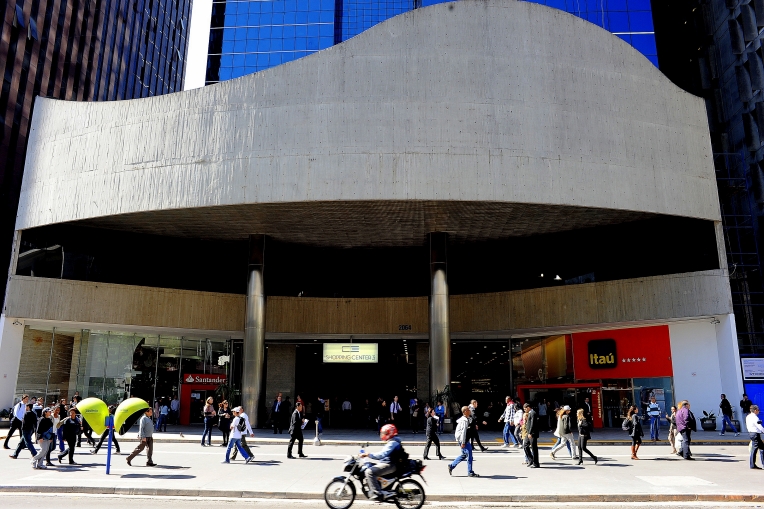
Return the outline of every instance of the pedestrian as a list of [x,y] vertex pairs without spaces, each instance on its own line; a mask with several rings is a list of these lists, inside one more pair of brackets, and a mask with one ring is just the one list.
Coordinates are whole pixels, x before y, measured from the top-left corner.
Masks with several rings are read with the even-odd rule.
[[[110,431],[111,430],[107,429],[101,434],[99,441],[93,450],[89,450],[91,454],[97,454],[103,444],[108,438]],[[118,455],[121,454],[119,443],[118,443],[116,434],[113,434],[112,438],[112,442]],[[110,415],[114,415],[117,407],[111,404],[108,408]]]
[[273,403],[272,407],[271,416],[272,425],[273,425],[274,434],[282,434],[283,432],[284,414],[286,413],[286,409],[284,404],[282,400],[282,396],[280,392],[276,399]]
[[461,449],[461,455],[455,459],[452,463],[448,465],[448,471],[451,476],[454,468],[462,461],[467,460],[468,474],[469,477],[480,477],[472,468],[473,459],[472,454],[472,446],[469,441],[468,432],[470,421],[471,412],[468,406],[461,407],[462,416],[457,421],[457,427],[455,433],[455,438]]
[[251,450],[246,441],[247,433],[250,437],[254,437],[254,435],[248,416],[242,407],[240,405],[234,409],[234,416],[238,415],[244,421],[244,430],[242,430],[241,435],[240,448],[234,448],[232,452],[231,459],[236,459],[238,451],[241,450],[247,454],[251,462],[254,458],[254,455]]
[[92,436],[93,431],[88,422],[83,417],[82,422],[82,431],[78,437],[78,447],[81,447],[81,439],[83,433],[86,438],[86,443],[95,447],[96,443]]
[[342,413],[342,419],[344,426],[348,427],[352,427],[352,404],[349,398],[346,397],[343,402],[341,407]]
[[549,455],[554,459],[556,459],[555,452],[567,444],[571,459],[579,459],[574,456],[575,445],[570,418],[571,406],[565,405],[557,414],[558,419],[555,433],[560,439],[559,443],[555,445]]
[[69,464],[74,465],[74,452],[76,447],[77,439],[82,427],[81,421],[77,414],[76,409],[72,408],[69,411],[69,416],[60,423],[60,428],[62,431],[61,437],[66,441],[68,447],[59,453],[58,458],[59,463],[61,463],[63,457],[67,455],[69,456]]
[[587,420],[584,409],[582,408],[577,410],[578,440],[578,459],[579,457],[578,465],[583,465],[583,455],[585,451],[594,461],[595,465],[598,463],[598,458],[589,451],[587,447],[587,442],[591,437],[592,427],[591,423]]
[[721,394],[721,401],[719,406],[721,410],[722,417],[722,421],[721,432],[719,433],[720,437],[725,435],[725,424],[729,424],[736,437],[740,434],[737,429],[732,422],[733,411],[731,405],[727,399],[725,394]]
[[298,455],[300,458],[304,458],[308,457],[303,453],[303,445],[304,439],[302,430],[304,425],[307,420],[304,416],[302,405],[300,402],[296,402],[295,409],[291,415],[289,425],[288,431],[290,435],[290,439],[288,447],[287,456],[290,459],[294,459],[292,452],[295,441],[298,443]]
[[498,422],[504,422],[503,437],[503,448],[510,448],[510,440],[514,446],[516,442],[514,435],[515,428],[514,423],[515,406],[509,395],[505,397],[505,401],[506,405],[503,413],[501,417],[499,417]]
[[147,450],[147,461],[146,466],[152,467],[157,465],[153,461],[153,423],[152,418],[153,410],[149,408],[145,410],[144,414],[139,421],[139,428],[138,437],[140,441],[138,445],[135,449],[126,459],[127,464],[132,467],[131,461],[141,452],[145,449]]
[[538,406],[538,414],[537,416],[541,432],[542,431],[548,431],[550,428],[550,420],[548,414],[548,406],[546,400],[542,399]]
[[33,408],[32,408],[36,415],[39,420],[42,416],[43,404],[42,398],[38,398],[34,397],[32,399]]
[[34,457],[37,453],[37,452],[33,445],[34,436],[37,426],[37,416],[33,409],[33,404],[30,402],[25,405],[26,411],[23,417],[22,426],[22,439],[17,446],[14,454],[9,455],[12,459],[16,459],[23,448],[27,448]]
[[584,403],[583,407],[586,418],[591,421],[592,417],[592,409],[589,397],[585,397]]
[[740,401],[740,406],[742,413],[743,411],[744,418],[747,422],[747,415],[750,413],[750,409],[753,403],[748,397],[746,393],[743,393],[742,398]]
[[435,408],[435,412],[438,417],[438,433],[441,434],[443,433],[443,427],[445,416],[445,407],[442,401],[438,400]]
[[317,397],[317,401],[316,410],[315,414],[318,425],[318,433],[320,437],[323,433],[323,419],[325,415],[325,405],[328,398]]
[[169,413],[170,411],[166,399],[163,398],[160,403],[159,418],[157,424],[157,431],[162,432],[167,432],[167,423],[169,419]]
[[211,439],[213,423],[214,418],[217,413],[214,408],[213,404],[215,400],[211,397],[206,398],[206,403],[202,411],[203,415],[204,423],[204,429],[203,434],[201,440],[201,446],[205,447],[205,436],[207,439],[207,446],[211,446]]
[[246,431],[246,422],[242,416],[241,417],[240,407],[236,407],[233,411],[234,416],[230,426],[230,436],[224,460],[222,463],[229,464],[231,459],[231,449],[240,450],[242,455],[245,460],[245,463],[248,463],[254,458],[243,449],[241,443],[242,433]]
[[525,403],[523,408],[527,408],[526,421],[526,436],[524,442],[524,448],[526,456],[529,461],[528,467],[533,468],[540,468],[538,446],[539,428],[538,418],[535,411],[531,407],[529,403]]
[[522,425],[524,421],[525,413],[523,407],[519,403],[519,401],[515,401],[515,408],[516,408],[513,420],[515,430],[514,435],[516,441],[515,448],[522,448],[523,441],[522,430]]
[[398,396],[394,396],[393,400],[389,407],[390,413],[389,418],[391,423],[397,426],[401,425],[401,422],[399,422],[398,415],[402,412],[402,408],[399,402]]
[[412,433],[416,434],[421,430],[420,421],[420,411],[421,411],[419,402],[417,398],[413,398],[410,403],[412,403],[410,407],[411,415]]
[[38,444],[40,446],[40,450],[32,457],[32,465],[33,469],[45,469],[47,468],[44,462],[47,456],[48,451],[52,444],[52,440],[55,433],[53,426],[53,422],[51,418],[51,410],[49,407],[45,407],[41,413],[42,416],[37,424],[36,432]]
[[666,418],[669,424],[668,440],[672,448],[672,453],[675,454],[677,453],[676,444],[676,437],[677,433],[676,424],[676,412],[677,410],[675,406],[670,406],[671,414],[666,413]]
[[477,411],[478,403],[474,398],[469,406],[471,414],[469,433],[470,441],[474,449],[474,442],[476,441],[481,451],[484,452],[488,450],[488,448],[483,446],[480,440],[479,433],[479,424],[486,425],[488,423],[484,420],[479,422],[479,415]]
[[764,444],[762,440],[761,434],[764,433],[764,427],[759,416],[760,411],[758,405],[751,405],[746,420],[746,426],[748,430],[751,441],[749,461],[749,469],[762,469],[756,465],[756,453],[758,450],[762,465],[764,467]]
[[62,425],[64,420],[66,420],[68,414],[66,402],[66,398],[60,400],[60,404],[58,406],[59,411],[58,416],[60,417],[60,421],[56,426],[56,432],[58,445],[60,454],[66,450],[65,441],[63,435],[63,429]]
[[177,425],[179,421],[179,408],[180,404],[177,395],[174,395],[172,400],[170,403],[170,415],[172,424]]
[[632,444],[631,447],[631,460],[639,460],[638,455],[637,457],[638,450],[642,442],[642,437],[644,435],[640,419],[639,418],[639,407],[632,405],[629,409],[627,416],[628,423],[627,425]]
[[431,444],[434,443],[436,447],[436,452],[438,459],[446,459],[441,453],[439,437],[437,433],[438,425],[438,417],[436,414],[434,409],[430,409],[430,413],[426,421],[426,427],[425,431],[427,440],[424,451],[423,459],[429,460],[428,454]]
[[223,442],[220,446],[226,447],[228,446],[231,429],[231,423],[233,418],[231,409],[229,409],[229,404],[227,400],[220,403],[218,411],[218,427],[223,436]]
[[5,449],[11,449],[8,443],[15,431],[18,430],[20,441],[23,441],[23,434],[22,427],[24,416],[26,412],[26,406],[29,402],[29,396],[25,393],[14,407],[12,413],[10,429],[5,439],[4,446]]
[[679,404],[679,408],[677,411],[676,418],[677,430],[680,434],[682,438],[682,457],[686,460],[695,460],[692,456],[690,448],[692,431],[695,431],[696,427],[695,417],[690,410],[690,404],[688,400],[682,400]]
[[52,431],[53,432],[52,441],[46,455],[46,466],[54,466],[50,459],[51,453],[55,450],[56,446],[57,439],[59,435],[59,425],[61,420],[60,415],[60,410],[58,404],[54,401],[52,406],[51,419],[53,424]]
[[377,424],[377,429],[379,433],[383,425],[387,424],[389,414],[386,402],[385,400],[381,400],[380,404],[378,408],[378,415],[376,420]]
[[650,431],[651,441],[660,441],[659,436],[660,415],[661,409],[654,395],[651,395],[646,411],[650,421]]

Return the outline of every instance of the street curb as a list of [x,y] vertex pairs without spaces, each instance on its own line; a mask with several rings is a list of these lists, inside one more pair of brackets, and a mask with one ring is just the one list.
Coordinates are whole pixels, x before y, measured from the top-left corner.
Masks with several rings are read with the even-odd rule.
[[[595,503],[652,502],[755,502],[764,500],[764,495],[688,494],[614,494],[588,495],[479,495],[475,494],[455,495],[439,495],[427,494],[427,500],[437,502],[476,502],[531,503],[543,502],[560,503],[586,502]],[[184,497],[237,499],[246,498],[306,500],[323,500],[323,493],[279,492],[220,490],[168,489],[135,488],[78,487],[66,495],[86,494],[105,495]],[[31,485],[29,486],[0,486],[0,493],[50,493],[61,490],[61,486],[49,486]]]

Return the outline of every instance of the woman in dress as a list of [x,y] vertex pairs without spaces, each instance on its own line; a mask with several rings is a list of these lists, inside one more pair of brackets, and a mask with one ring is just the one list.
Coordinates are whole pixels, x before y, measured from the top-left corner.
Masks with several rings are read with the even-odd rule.
[[221,446],[227,447],[228,445],[231,430],[232,412],[229,408],[229,404],[227,400],[225,400],[220,403],[218,413],[218,427],[223,436],[223,442]]

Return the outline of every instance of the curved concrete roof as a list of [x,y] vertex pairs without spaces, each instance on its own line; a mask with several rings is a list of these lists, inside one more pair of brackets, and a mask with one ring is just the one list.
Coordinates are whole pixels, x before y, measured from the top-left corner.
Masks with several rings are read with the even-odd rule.
[[264,232],[287,240],[343,245],[422,243],[426,231],[445,230],[463,238],[523,235],[611,223],[663,214],[720,220],[704,101],[679,89],[634,49],[610,33],[566,13],[535,4],[503,0],[468,0],[411,11],[381,24],[344,43],[305,58],[252,75],[200,89],[146,99],[104,103],[82,103],[37,99],[16,229],[70,221],[163,234],[232,238]]

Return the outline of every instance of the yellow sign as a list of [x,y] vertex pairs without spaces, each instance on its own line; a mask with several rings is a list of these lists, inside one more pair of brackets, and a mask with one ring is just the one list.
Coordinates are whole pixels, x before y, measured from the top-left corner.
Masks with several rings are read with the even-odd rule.
[[323,343],[323,363],[378,363],[378,344],[374,343],[354,343],[350,344],[328,343]]

